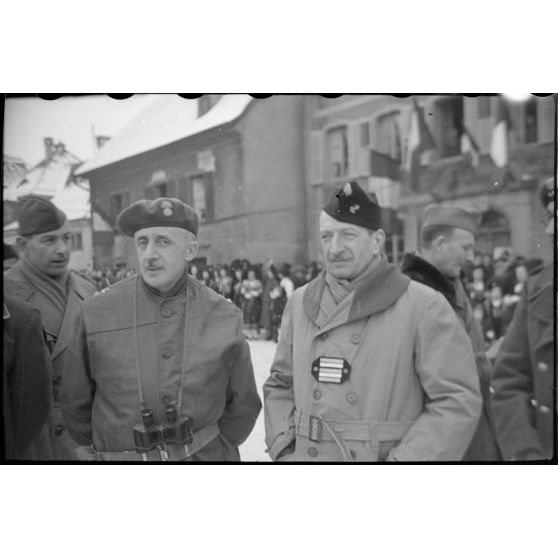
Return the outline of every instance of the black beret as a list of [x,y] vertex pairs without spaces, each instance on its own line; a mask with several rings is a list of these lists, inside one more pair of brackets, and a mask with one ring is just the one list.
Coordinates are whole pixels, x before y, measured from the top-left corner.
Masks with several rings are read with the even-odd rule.
[[16,208],[16,216],[19,226],[19,233],[22,235],[32,235],[44,233],[55,230],[63,226],[66,221],[66,215],[46,198],[35,195],[27,195],[19,198]]
[[476,216],[461,208],[451,208],[434,205],[426,209],[423,215],[423,219],[422,230],[433,227],[444,226],[466,230],[478,237],[478,224]]
[[541,202],[545,209],[549,203],[555,201],[555,182],[554,178],[549,178],[551,179],[546,180],[542,185],[539,193]]
[[341,189],[333,194],[327,204],[323,207],[323,211],[338,221],[357,225],[368,229],[377,230],[382,228],[382,212],[375,194],[367,194],[356,181],[347,182]]
[[194,209],[180,200],[173,198],[160,198],[153,200],[138,200],[119,214],[117,218],[117,224],[121,231],[128,236],[133,237],[135,232],[141,229],[151,227],[175,227],[184,229],[191,232],[196,236],[198,231],[198,216]]

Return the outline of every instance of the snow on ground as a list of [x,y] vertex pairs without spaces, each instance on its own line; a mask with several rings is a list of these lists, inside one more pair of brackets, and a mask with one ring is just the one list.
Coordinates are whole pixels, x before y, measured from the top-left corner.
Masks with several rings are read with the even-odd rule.
[[[262,385],[269,375],[271,364],[275,353],[276,345],[273,341],[256,340],[258,341],[249,341],[251,355],[258,391],[263,403]],[[255,425],[254,429],[244,444],[240,446],[241,461],[271,461],[269,457],[265,452],[265,437],[263,408]]]

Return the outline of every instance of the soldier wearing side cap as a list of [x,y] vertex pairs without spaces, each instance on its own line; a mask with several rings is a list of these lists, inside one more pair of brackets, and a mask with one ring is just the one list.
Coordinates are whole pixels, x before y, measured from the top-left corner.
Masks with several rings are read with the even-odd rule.
[[257,392],[248,345],[242,334],[242,314],[234,305],[203,285],[188,274],[187,263],[197,256],[198,216],[191,207],[174,198],[160,198],[153,201],[139,200],[118,215],[117,224],[123,233],[134,238],[141,273],[123,280],[87,303],[75,323],[75,340],[70,348],[68,365],[72,372],[70,381],[64,383],[62,396],[64,416],[71,434],[80,445],[77,453],[80,459],[106,461],[239,461],[238,446],[247,438],[261,409],[261,402]]
[[[494,411],[499,443],[505,460],[541,460],[556,457],[556,445],[557,417],[555,405],[555,374],[556,358],[554,350],[554,314],[557,310],[555,304],[554,261],[542,269],[534,270],[527,281],[497,356],[494,368],[492,383],[494,391],[492,404]],[[546,233],[550,236],[549,252],[554,240],[556,212],[555,199],[556,187],[554,178],[543,183],[540,193],[540,200],[547,215]]]
[[20,235],[16,238],[20,259],[4,275],[4,292],[8,295],[33,305],[40,310],[52,361],[52,410],[46,425],[38,438],[31,444],[26,455],[30,460],[73,460],[76,445],[67,432],[61,414],[58,395],[63,378],[67,346],[73,334],[73,323],[82,304],[96,292],[96,287],[68,268],[70,253],[70,232],[65,214],[44,197],[29,195],[19,199],[16,212]]
[[335,193],[320,214],[320,238],[325,268],[319,276],[293,293],[284,312],[279,342],[269,377],[264,384],[266,443],[272,459],[280,461],[453,461],[462,459],[478,424],[482,403],[471,344],[448,302],[439,293],[404,276],[396,266],[388,263],[382,251],[386,236],[381,227],[381,210],[375,197],[364,192],[356,182],[349,182]]
[[490,405],[490,387],[491,367],[486,355],[486,349],[481,326],[474,317],[471,303],[461,279],[465,262],[473,260],[473,252],[478,232],[477,218],[462,208],[448,208],[436,205],[427,208],[423,216],[421,231],[421,254],[405,254],[401,264],[401,271],[412,279],[428,286],[444,295],[465,328],[473,347],[475,354],[483,402],[483,412],[473,439],[463,458],[466,461],[495,461],[502,459],[497,443],[493,414]]

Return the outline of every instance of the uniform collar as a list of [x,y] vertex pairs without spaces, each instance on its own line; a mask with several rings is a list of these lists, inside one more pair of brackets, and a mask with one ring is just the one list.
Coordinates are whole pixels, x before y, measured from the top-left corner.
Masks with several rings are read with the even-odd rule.
[[[357,320],[384,311],[395,303],[407,289],[410,281],[395,265],[388,263],[384,257],[376,268],[355,285],[354,294],[348,316],[348,321]],[[325,272],[323,272],[308,285],[303,296],[303,306],[306,316],[315,323],[318,317],[321,299],[325,285]]]

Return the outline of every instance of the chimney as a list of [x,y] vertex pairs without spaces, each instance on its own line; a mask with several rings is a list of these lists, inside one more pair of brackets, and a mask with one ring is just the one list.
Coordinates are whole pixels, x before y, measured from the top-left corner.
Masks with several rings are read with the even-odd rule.
[[97,150],[101,149],[110,139],[110,137],[108,136],[104,136],[100,135],[102,136],[96,136],[95,138],[96,142],[96,146]]
[[45,139],[44,137],[45,154],[45,158],[48,160],[52,159],[52,157],[54,153],[54,145],[53,138],[51,137],[46,137]]

